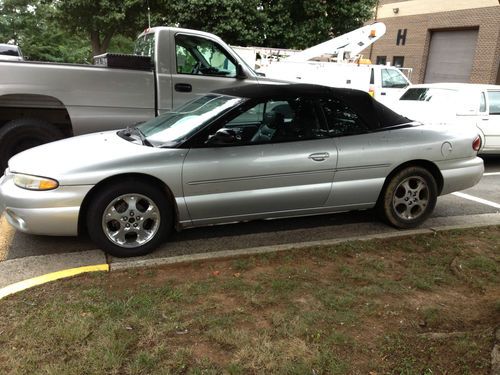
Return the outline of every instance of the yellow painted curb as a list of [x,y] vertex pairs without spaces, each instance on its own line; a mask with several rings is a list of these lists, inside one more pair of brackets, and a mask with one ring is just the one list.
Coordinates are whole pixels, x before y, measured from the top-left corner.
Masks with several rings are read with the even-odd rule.
[[25,280],[12,284],[0,289],[0,299],[12,294],[28,289],[32,287],[44,284],[56,280],[73,276],[84,273],[93,272],[98,272],[100,271],[109,272],[109,264],[100,264],[98,265],[86,266],[63,270],[51,273]]

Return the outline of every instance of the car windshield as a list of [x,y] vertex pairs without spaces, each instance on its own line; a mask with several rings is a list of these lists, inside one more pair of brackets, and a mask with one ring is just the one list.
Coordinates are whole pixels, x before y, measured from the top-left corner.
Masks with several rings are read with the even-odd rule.
[[424,88],[410,88],[401,96],[400,100],[417,101],[434,102],[447,102],[456,95],[456,90],[437,88]]
[[192,135],[202,128],[211,120],[214,119],[224,112],[240,104],[245,99],[228,96],[214,94],[210,94],[197,98],[181,107],[177,111],[168,112],[142,124],[137,127],[147,140],[150,143],[154,146],[169,147],[174,147],[185,141]]

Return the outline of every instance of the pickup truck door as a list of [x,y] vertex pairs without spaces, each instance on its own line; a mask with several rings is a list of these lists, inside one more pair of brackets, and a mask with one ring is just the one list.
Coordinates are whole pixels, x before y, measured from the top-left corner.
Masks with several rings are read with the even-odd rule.
[[174,109],[185,103],[193,98],[197,95],[201,95],[220,88],[231,86],[243,85],[256,82],[251,76],[245,79],[237,78],[238,66],[238,60],[219,43],[216,41],[203,36],[191,34],[184,32],[178,32],[173,35],[175,53],[172,70],[172,106]]

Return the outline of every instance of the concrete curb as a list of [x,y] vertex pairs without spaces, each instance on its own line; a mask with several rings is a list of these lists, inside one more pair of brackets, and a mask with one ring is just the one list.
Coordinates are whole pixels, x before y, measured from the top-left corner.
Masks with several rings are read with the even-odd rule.
[[107,263],[98,265],[85,266],[69,269],[62,270],[25,280],[12,284],[0,289],[0,299],[27,289],[53,281],[70,277],[78,275],[83,273],[98,272],[109,272],[109,265]]
[[302,242],[298,243],[257,247],[251,248],[213,252],[179,256],[151,259],[132,260],[128,261],[110,264],[110,271],[120,270],[132,268],[146,267],[169,264],[183,263],[191,261],[197,261],[219,259],[229,258],[285,251],[309,247],[324,246],[329,246],[352,241],[366,241],[374,239],[382,239],[387,238],[402,237],[420,234],[431,234],[435,232],[430,229],[419,229],[412,230],[371,235],[351,237],[327,240]]
[[108,263],[105,254],[100,250],[90,250],[88,251],[34,256],[17,259],[7,260],[0,262],[0,288],[29,279],[60,271],[67,269],[71,269],[81,267]]

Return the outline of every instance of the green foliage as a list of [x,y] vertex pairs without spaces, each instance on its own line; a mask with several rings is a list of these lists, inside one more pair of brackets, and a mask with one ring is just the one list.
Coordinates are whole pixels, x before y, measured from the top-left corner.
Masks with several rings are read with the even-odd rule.
[[89,36],[92,48],[92,54],[95,55],[106,52],[110,44],[112,38],[116,35],[118,31],[123,35],[129,36],[134,35],[142,28],[147,25],[147,10],[146,3],[142,0],[101,0],[97,1],[89,0],[74,0],[70,1],[53,1],[55,11],[55,17],[58,23],[69,32],[74,32]]
[[265,46],[276,47],[303,49],[327,40],[332,37],[340,35],[359,27],[372,16],[376,1],[372,0],[354,0],[350,1],[338,0],[268,0],[263,3],[263,10],[266,14],[268,20],[265,31],[266,37]]
[[84,63],[88,61],[90,54],[90,49],[84,37],[78,34],[69,34],[60,28],[58,24],[54,19],[55,9],[51,4],[41,1],[11,0],[6,0],[0,3],[0,42],[12,42],[21,46],[25,58],[30,60],[77,63]]
[[197,29],[213,33],[219,36],[229,44],[250,45],[262,45],[265,38],[263,25],[265,25],[267,21],[265,13],[259,10],[261,4],[261,0],[190,0],[186,1],[173,1],[166,5],[169,10],[161,13],[166,16],[155,17],[155,21],[165,24],[188,28]]
[[203,30],[217,34],[229,44],[244,46],[248,45],[303,49],[324,41],[334,36],[339,35],[359,27],[372,16],[376,0],[355,0],[347,2],[342,0],[187,0],[182,2],[176,1],[164,1],[163,6],[169,10],[160,16],[153,14],[156,23]]

